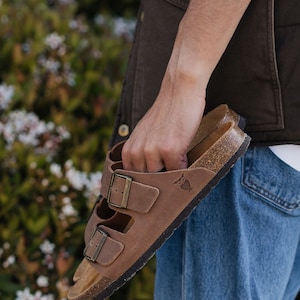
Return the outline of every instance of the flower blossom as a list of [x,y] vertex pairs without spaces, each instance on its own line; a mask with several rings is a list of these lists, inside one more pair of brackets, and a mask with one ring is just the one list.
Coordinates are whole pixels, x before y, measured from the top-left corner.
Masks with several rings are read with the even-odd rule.
[[101,185],[102,172],[94,172],[96,173],[91,173],[89,176],[89,180],[87,180],[86,185],[88,192],[93,194],[96,196],[98,195],[100,191]]
[[52,254],[55,248],[55,244],[49,242],[49,240],[45,240],[40,246],[40,251],[41,249],[42,253],[47,254]]
[[46,69],[48,71],[55,74],[58,73],[59,70],[61,66],[61,63],[58,61],[51,58],[46,59],[43,57],[39,59],[39,61],[40,65]]
[[15,300],[31,300],[33,299],[33,295],[30,292],[29,288],[26,288],[22,291],[18,291],[16,292],[17,296]]
[[43,295],[41,291],[36,291],[35,294],[31,294],[29,288],[26,288],[22,291],[17,291],[16,294],[16,299],[14,300],[54,300],[54,296],[51,294]]
[[65,218],[63,217],[68,217],[77,216],[78,214],[78,213],[74,208],[72,204],[67,204],[62,207],[62,214],[61,216],[63,220]]
[[50,172],[58,178],[61,178],[62,176],[62,170],[60,165],[55,163],[52,163],[50,166]]
[[9,266],[14,264],[16,259],[15,260],[15,256],[14,255],[10,255],[6,260],[7,261],[3,262],[3,266],[4,268],[8,268]]
[[14,92],[14,87],[10,85],[6,85],[8,84],[4,84],[6,83],[0,85],[0,111],[1,109],[3,110],[7,108],[7,107],[10,103],[12,99]]
[[116,36],[126,36],[131,39],[132,39],[136,23],[136,22],[132,20],[128,20],[120,17],[114,19],[114,26],[113,31]]
[[49,281],[48,277],[41,275],[37,278],[37,286],[42,287],[48,287],[49,283]]
[[50,49],[55,50],[59,49],[62,46],[64,46],[63,43],[65,39],[65,37],[61,36],[54,32],[54,33],[49,34],[45,39],[45,43]]
[[136,21],[134,20],[123,18],[121,17],[115,18],[110,22],[108,20],[105,16],[101,15],[97,15],[94,20],[95,24],[99,26],[103,26],[108,24],[109,23],[111,23],[112,30],[114,35],[120,37],[120,36],[124,36],[130,40],[134,39],[133,38],[134,33],[136,25]]
[[69,23],[69,28],[73,30],[77,30],[81,33],[84,33],[88,31],[88,26],[81,21],[82,20],[72,19]]
[[68,162],[68,168],[67,166],[66,176],[69,182],[73,188],[80,191],[84,189],[89,193],[94,193],[98,194],[98,193],[100,189],[100,183],[102,175],[102,173],[98,172],[87,174],[84,172],[79,171],[74,168],[70,162]]
[[79,171],[74,168],[71,168],[67,170],[66,175],[67,178],[72,187],[76,189],[77,190],[83,190],[85,185],[87,181],[87,174]]
[[[14,111],[7,115],[5,119],[0,122],[0,135],[4,135],[3,136],[6,142],[8,148],[16,141],[18,141],[25,145],[36,147],[35,151],[39,154],[47,154],[48,157],[53,157],[56,153],[61,142],[66,139],[70,137],[70,133],[62,126],[55,127],[55,125],[51,122],[46,123],[38,118],[38,116],[33,113],[29,113],[23,110],[17,110],[19,111]],[[46,140],[43,138],[47,136]]]

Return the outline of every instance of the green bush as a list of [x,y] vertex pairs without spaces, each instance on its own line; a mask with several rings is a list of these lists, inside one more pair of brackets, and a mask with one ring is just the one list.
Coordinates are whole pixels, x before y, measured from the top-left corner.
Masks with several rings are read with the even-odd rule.
[[[92,19],[88,19],[82,14],[78,14],[78,3],[72,0],[47,1],[35,0],[0,0],[0,174],[1,178],[0,187],[0,299],[64,299],[75,269],[82,259],[83,233],[87,219],[100,187],[101,172],[112,129],[116,109],[120,94],[132,37],[133,22],[96,14]],[[117,299],[152,299],[153,262],[129,285],[111,298]]]

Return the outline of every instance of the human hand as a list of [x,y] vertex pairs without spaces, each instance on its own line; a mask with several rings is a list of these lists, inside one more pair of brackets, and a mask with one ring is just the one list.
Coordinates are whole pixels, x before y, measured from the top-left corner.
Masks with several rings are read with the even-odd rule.
[[187,80],[180,80],[180,84],[174,85],[169,82],[166,78],[163,82],[160,92],[154,104],[137,125],[123,147],[122,155],[123,165],[124,169],[143,172],[156,172],[163,169],[170,170],[185,168],[187,167],[187,159],[186,155],[187,149],[199,126],[202,117],[205,104],[205,99],[204,94],[197,86]]

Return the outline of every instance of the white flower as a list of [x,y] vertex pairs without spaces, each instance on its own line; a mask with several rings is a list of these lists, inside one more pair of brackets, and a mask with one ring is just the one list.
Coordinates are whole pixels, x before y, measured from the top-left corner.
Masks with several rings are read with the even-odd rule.
[[63,204],[66,205],[70,204],[71,202],[71,201],[70,197],[64,197],[62,200]]
[[69,72],[66,72],[64,76],[66,83],[70,86],[75,86],[76,84],[76,79],[75,81],[76,76],[74,72],[71,71],[67,71]]
[[54,296],[51,294],[43,295],[41,291],[36,291],[34,295],[32,296],[32,300],[54,300]]
[[61,178],[63,174],[62,175],[62,170],[60,165],[55,163],[52,163],[50,166],[50,172],[54,175],[59,178]]
[[105,17],[102,15],[97,15],[94,20],[97,25],[102,26],[107,23],[105,22],[107,21]]
[[31,170],[32,169],[36,169],[37,167],[37,162],[31,162],[30,165]]
[[67,187],[69,186],[63,185],[60,187],[60,191],[64,193],[68,192],[69,188]]
[[8,85],[4,83],[0,85],[0,109],[6,109],[7,107],[10,103],[12,99],[14,92],[14,87],[10,85]]
[[50,294],[46,294],[48,295],[43,295],[41,299],[42,300],[54,300],[54,295]]
[[85,24],[80,20],[79,20],[74,19],[69,22],[69,28],[73,30],[77,30],[82,33],[84,33],[88,31],[88,26]]
[[15,263],[15,257],[16,256],[10,255],[7,260],[7,261],[10,265]]
[[52,254],[55,248],[55,244],[49,242],[49,240],[45,240],[40,246],[40,250],[45,254]]
[[61,36],[56,33],[52,33],[45,38],[45,42],[46,46],[47,46],[53,50],[57,50],[58,49],[62,46],[65,39],[65,37]]
[[136,21],[131,19],[122,18],[122,17],[110,19],[102,15],[97,15],[94,20],[95,24],[99,26],[104,26],[108,24],[112,27],[113,33],[117,36],[124,36],[131,40],[132,40],[134,33],[136,25]]
[[22,291],[18,291],[16,292],[16,296],[17,296],[15,300],[32,300],[34,299],[32,294],[30,292],[29,288],[26,288]]
[[5,137],[7,143],[10,144],[16,140],[20,141],[26,145],[31,145],[35,146],[38,142],[37,136],[44,132],[45,128],[45,123],[39,120],[37,116],[33,113],[28,113],[24,111],[20,110],[21,111],[14,111],[9,114],[4,127],[3,133],[4,139]]
[[69,139],[71,135],[70,134],[64,126],[58,126],[56,129],[57,133],[58,133],[60,138],[63,139]]
[[130,20],[122,18],[115,18],[114,21],[113,31],[116,36],[125,36],[132,40],[134,32],[136,24],[137,23],[133,20]]
[[61,212],[59,216],[61,220],[64,220],[69,217],[74,217],[78,216],[78,212],[73,206],[71,202],[71,198],[69,197],[64,197],[62,200],[63,205],[61,209]]
[[78,171],[73,168],[67,169],[66,176],[70,184],[77,190],[83,190],[84,187],[87,180],[87,176],[85,173]]
[[41,65],[48,71],[52,73],[57,73],[61,65],[60,62],[57,61],[51,58],[47,59],[44,59],[40,60]]
[[[38,116],[33,113],[29,113],[23,110],[19,110],[9,113],[0,125],[0,133],[4,138],[9,149],[15,141],[19,141],[25,145],[35,147],[36,153],[41,154],[47,154],[50,158],[54,156],[57,152],[62,141],[70,137],[70,133],[62,126],[55,127],[54,122],[49,122],[47,123],[39,119]],[[49,137],[45,142],[42,138],[45,134]]]
[[48,287],[49,283],[48,277],[41,275],[37,278],[37,286],[42,287]]
[[72,160],[67,160],[64,165],[66,169],[68,169],[72,168],[73,164]]
[[62,208],[62,215],[66,217],[68,217],[77,216],[78,214],[78,213],[74,208],[72,205],[73,204],[66,204],[68,205],[64,205]]
[[47,187],[49,184],[49,180],[45,178],[44,178],[41,183],[42,183],[42,186]]
[[3,245],[3,248],[6,250],[10,249],[10,244],[7,242],[6,241]]
[[34,295],[32,295],[32,299],[35,300],[43,300],[44,299],[41,291],[36,291]]
[[54,269],[54,259],[52,255],[48,254],[46,254],[44,260],[43,259],[43,264],[47,266],[47,268],[51,270]]
[[3,262],[3,266],[4,268],[8,268],[9,266],[14,264],[15,262],[15,257],[14,255],[10,255],[6,260],[6,261]]
[[101,183],[102,173],[100,172],[94,172],[96,173],[92,173],[89,175],[89,179],[86,183],[86,186],[89,193],[95,194],[96,196],[98,195],[100,191]]

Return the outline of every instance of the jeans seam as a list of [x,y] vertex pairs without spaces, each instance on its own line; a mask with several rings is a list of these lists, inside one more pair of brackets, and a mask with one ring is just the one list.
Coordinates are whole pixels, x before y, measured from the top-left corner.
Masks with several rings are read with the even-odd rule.
[[243,185],[247,187],[251,190],[255,192],[257,194],[264,197],[266,200],[270,200],[276,204],[277,204],[287,209],[289,209],[291,210],[299,207],[299,204],[295,203],[296,204],[290,204],[286,202],[283,198],[279,197],[278,196],[259,186],[248,178],[248,182],[250,185],[245,184],[245,180],[242,182],[244,183]]

